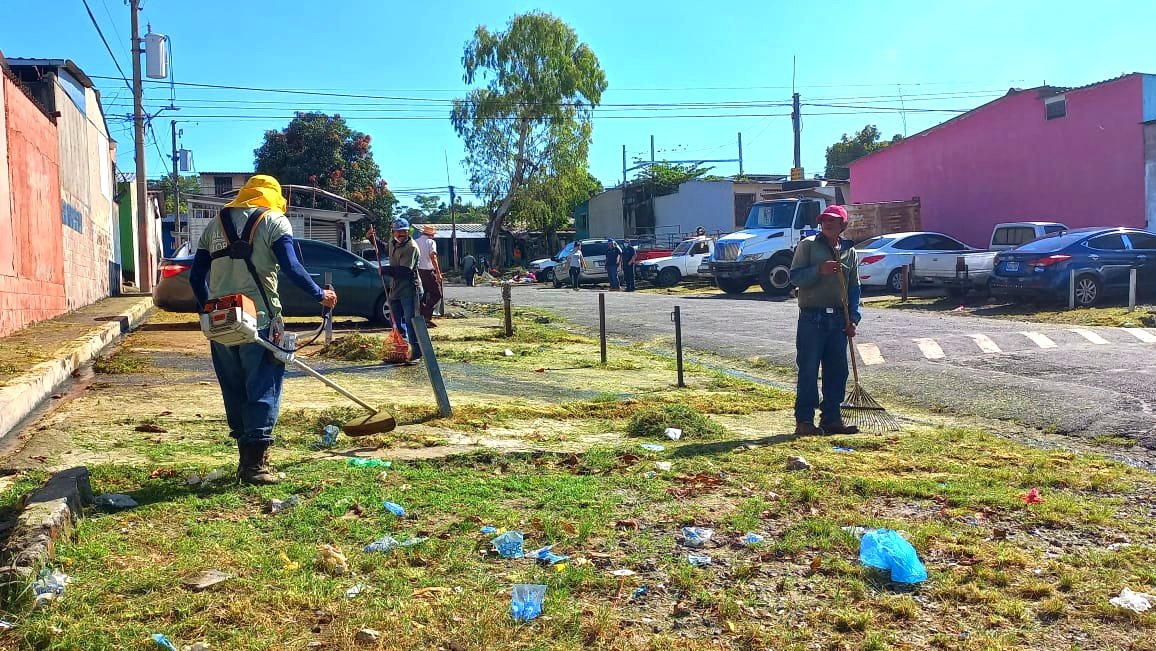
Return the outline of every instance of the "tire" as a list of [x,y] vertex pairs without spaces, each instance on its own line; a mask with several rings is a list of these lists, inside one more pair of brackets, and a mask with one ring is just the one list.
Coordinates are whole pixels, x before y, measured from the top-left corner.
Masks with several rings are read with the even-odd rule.
[[789,294],[793,286],[790,281],[790,272],[791,258],[784,256],[776,256],[770,260],[759,275],[759,283],[763,291],[769,295],[781,296]]
[[561,289],[562,283],[557,276],[557,275],[552,273],[552,284],[555,289]]
[[668,267],[661,270],[656,279],[656,285],[660,287],[671,287],[677,285],[681,279],[681,275],[677,268],[672,267]]
[[1075,301],[1077,307],[1092,307],[1099,301],[1103,293],[1103,286],[1099,279],[1092,275],[1084,274],[1077,277],[1075,281]]
[[554,271],[552,267],[545,269],[542,275],[543,277],[542,282],[553,283],[554,281]]
[[[896,293],[901,293],[903,288],[903,267],[900,267],[893,270],[888,276],[886,284],[886,288]],[[910,290],[910,273],[908,276],[908,285]]]
[[716,278],[719,288],[727,294],[733,295],[742,294],[749,288],[752,283],[748,280],[739,278]]
[[370,320],[384,327],[391,327],[392,323],[386,298],[383,294],[375,304],[374,310]]

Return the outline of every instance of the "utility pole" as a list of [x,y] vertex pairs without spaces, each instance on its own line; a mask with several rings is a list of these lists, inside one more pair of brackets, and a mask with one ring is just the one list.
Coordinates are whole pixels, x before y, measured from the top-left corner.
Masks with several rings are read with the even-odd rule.
[[653,134],[650,137],[650,161],[652,165],[655,163],[655,140]]
[[458,258],[457,235],[456,228],[455,189],[453,185],[448,186],[450,198],[450,211],[452,228],[451,235],[451,246],[452,268],[455,272],[458,268]]
[[793,94],[792,122],[794,137],[794,163],[791,176],[792,180],[802,180],[801,149],[801,126],[800,103],[800,96],[797,92]]
[[174,242],[174,251],[180,248],[181,228],[181,224],[179,174],[179,160],[177,124],[176,120],[171,120],[172,154],[172,177],[174,200],[174,228],[173,232]]
[[742,136],[741,132],[738,132],[737,136],[738,152],[739,176],[744,176],[743,161],[743,157]]
[[138,289],[143,292],[151,292],[153,284],[152,267],[151,235],[152,231],[147,204],[147,179],[145,155],[143,93],[141,61],[142,48],[139,33],[139,22],[140,0],[130,0],[131,28],[131,44],[133,75],[135,153],[136,173],[136,192],[138,239],[138,258],[136,266],[139,282]]

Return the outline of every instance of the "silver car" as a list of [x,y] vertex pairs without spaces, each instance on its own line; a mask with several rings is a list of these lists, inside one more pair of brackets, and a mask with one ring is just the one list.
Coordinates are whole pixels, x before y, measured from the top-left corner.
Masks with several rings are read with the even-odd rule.
[[876,236],[856,245],[860,283],[865,287],[878,287],[899,293],[903,287],[902,270],[905,265],[910,269],[914,255],[922,253],[951,252],[966,252],[974,250],[965,244],[944,234],[932,232],[903,232]]

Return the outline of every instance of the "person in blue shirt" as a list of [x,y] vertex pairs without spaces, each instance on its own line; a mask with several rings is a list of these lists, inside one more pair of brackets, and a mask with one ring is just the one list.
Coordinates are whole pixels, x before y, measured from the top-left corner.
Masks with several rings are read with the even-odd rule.
[[626,293],[635,291],[635,265],[634,261],[637,254],[637,250],[632,242],[628,240],[624,242],[621,259],[621,264]]
[[607,273],[611,291],[621,291],[619,275],[619,268],[621,257],[621,249],[618,244],[614,239],[610,238],[605,256],[605,268]]

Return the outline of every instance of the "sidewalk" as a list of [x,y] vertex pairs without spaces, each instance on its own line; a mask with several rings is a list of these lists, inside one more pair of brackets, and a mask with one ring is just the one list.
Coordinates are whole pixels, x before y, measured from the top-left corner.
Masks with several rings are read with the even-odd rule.
[[0,437],[5,436],[77,369],[92,359],[119,337],[139,324],[153,308],[151,295],[133,295],[105,299],[56,318],[34,324],[8,336],[0,338]]

